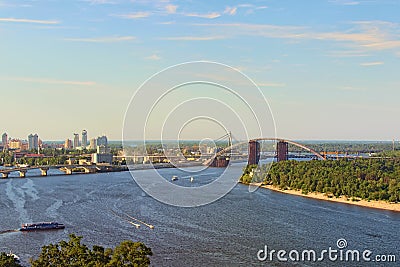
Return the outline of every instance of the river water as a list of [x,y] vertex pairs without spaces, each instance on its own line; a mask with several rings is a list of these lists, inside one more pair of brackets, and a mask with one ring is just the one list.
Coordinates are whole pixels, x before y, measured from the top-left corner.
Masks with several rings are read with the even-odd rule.
[[[97,244],[110,248],[127,239],[143,242],[152,248],[154,254],[151,258],[152,266],[364,266],[368,266],[367,262],[351,262],[329,261],[327,256],[323,262],[300,261],[281,262],[275,257],[271,260],[259,261],[256,254],[266,246],[270,249],[291,251],[314,250],[318,253],[326,248],[338,249],[337,240],[343,238],[347,241],[347,249],[363,251],[371,250],[374,254],[395,255],[397,262],[369,266],[396,266],[400,261],[400,214],[398,213],[323,201],[288,195],[263,189],[250,193],[248,187],[239,184],[227,195],[211,204],[195,208],[182,208],[170,206],[157,201],[143,192],[127,172],[77,175],[66,175],[4,179],[0,180],[0,231],[19,228],[21,223],[41,221],[57,221],[66,224],[65,230],[45,232],[15,232],[0,234],[0,251],[11,251],[20,256],[25,263],[32,257],[37,257],[43,245],[68,239],[68,234],[73,233],[84,236],[83,242],[89,245]],[[223,169],[211,168],[205,171],[191,183],[182,171],[174,169],[160,169],[159,172],[168,179],[174,175],[183,177],[176,182],[183,186],[197,186],[208,183],[220,175]],[[114,214],[110,210],[126,213],[154,226],[154,230],[143,226],[138,229]],[[237,165],[237,174],[243,166]]]

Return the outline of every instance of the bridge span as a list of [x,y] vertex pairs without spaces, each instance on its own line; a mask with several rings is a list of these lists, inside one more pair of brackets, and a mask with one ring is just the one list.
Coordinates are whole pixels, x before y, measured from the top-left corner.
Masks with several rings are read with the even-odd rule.
[[84,173],[94,173],[98,171],[97,167],[93,165],[45,165],[41,166],[18,167],[5,169],[0,169],[0,171],[2,178],[8,178],[9,174],[13,172],[19,172],[19,177],[24,178],[29,170],[39,169],[41,173],[41,176],[47,176],[47,173],[49,169],[58,169],[68,175],[71,175],[75,169],[79,169],[83,170]]
[[276,149],[277,161],[281,161],[288,160],[288,154],[289,156],[288,147],[289,144],[296,146],[314,155],[319,159],[326,160],[324,156],[312,149],[304,145],[294,141],[286,139],[281,138],[261,137],[252,139],[247,142],[240,142],[229,146],[217,153],[211,158],[203,163],[203,165],[218,166],[218,158],[223,155],[237,147],[241,146],[248,143],[248,165],[258,164],[259,163],[261,151],[260,146],[260,141],[276,141],[277,143]]
[[304,145],[297,142],[286,139],[278,138],[257,138],[249,140],[249,151],[248,164],[250,165],[254,164],[258,164],[260,157],[260,146],[259,141],[277,141],[276,153],[277,155],[277,161],[283,161],[288,159],[288,144],[294,145],[307,151],[313,154],[318,158],[322,160],[326,160],[326,158],[319,153],[312,149]]

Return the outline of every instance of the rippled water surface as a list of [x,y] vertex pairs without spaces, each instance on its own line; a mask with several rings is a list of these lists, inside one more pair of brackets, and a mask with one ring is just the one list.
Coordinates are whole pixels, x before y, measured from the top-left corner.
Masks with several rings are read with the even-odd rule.
[[[247,186],[238,185],[226,196],[211,204],[195,208],[181,208],[166,205],[155,200],[143,192],[133,180],[129,172],[80,175],[16,178],[0,180],[0,230],[17,229],[21,223],[41,221],[57,221],[66,224],[65,230],[45,232],[16,232],[0,234],[0,250],[5,251],[11,250],[22,258],[25,262],[31,257],[37,257],[41,246],[68,238],[69,232],[84,236],[84,242],[89,245],[97,244],[111,247],[126,239],[143,242],[152,248],[154,255],[151,259],[153,266],[285,266],[293,265],[302,266],[314,265],[339,266],[351,265],[350,263],[336,262],[303,263],[259,262],[256,253],[266,245],[271,249],[297,250],[312,249],[319,251],[330,247],[337,248],[336,241],[340,238],[346,238],[349,249],[370,250],[377,254],[395,254],[400,263],[400,213],[371,209],[292,196],[263,189],[250,193]],[[208,183],[220,175],[223,169],[210,168],[190,182],[192,174],[173,169],[161,169],[160,173],[168,179],[174,175],[181,177],[176,183],[185,186],[196,186]],[[128,214],[156,227],[152,230],[142,225],[139,230],[110,211]],[[237,173],[240,173],[242,166],[237,166]],[[358,263],[352,265],[360,266],[366,263]],[[146,175],[147,171],[143,170],[141,174]]]

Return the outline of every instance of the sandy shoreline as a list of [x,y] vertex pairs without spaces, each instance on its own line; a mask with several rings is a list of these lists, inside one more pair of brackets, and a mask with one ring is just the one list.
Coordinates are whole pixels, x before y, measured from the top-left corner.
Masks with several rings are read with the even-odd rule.
[[309,193],[306,195],[300,191],[294,190],[282,190],[278,188],[271,185],[261,185],[260,187],[287,194],[295,195],[298,196],[311,198],[315,199],[341,203],[354,205],[371,208],[387,210],[393,211],[400,212],[400,203],[390,203],[382,201],[369,201],[369,202],[365,200],[353,201],[349,198],[342,196],[338,198],[334,197],[330,198],[322,193]]

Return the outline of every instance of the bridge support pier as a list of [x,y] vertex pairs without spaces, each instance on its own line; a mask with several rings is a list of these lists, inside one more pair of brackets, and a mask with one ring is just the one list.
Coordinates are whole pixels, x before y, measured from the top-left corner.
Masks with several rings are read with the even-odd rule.
[[260,146],[259,142],[254,140],[250,140],[249,143],[249,148],[248,155],[249,153],[248,161],[248,165],[257,165],[259,161],[260,157]]
[[287,160],[288,158],[288,143],[283,141],[279,141],[277,144],[277,160],[278,162]]
[[42,167],[44,168],[40,168],[41,174],[41,176],[47,176],[47,171],[50,169],[47,167]]
[[96,168],[90,167],[84,167],[85,174],[86,173],[96,173]]
[[3,171],[2,176],[3,179],[8,178],[9,173],[5,172],[4,173]]
[[26,174],[27,170],[20,170],[18,171],[19,173],[20,178],[25,178],[26,176]]
[[65,167],[60,169],[62,171],[67,175],[71,175],[72,173],[72,168]]

